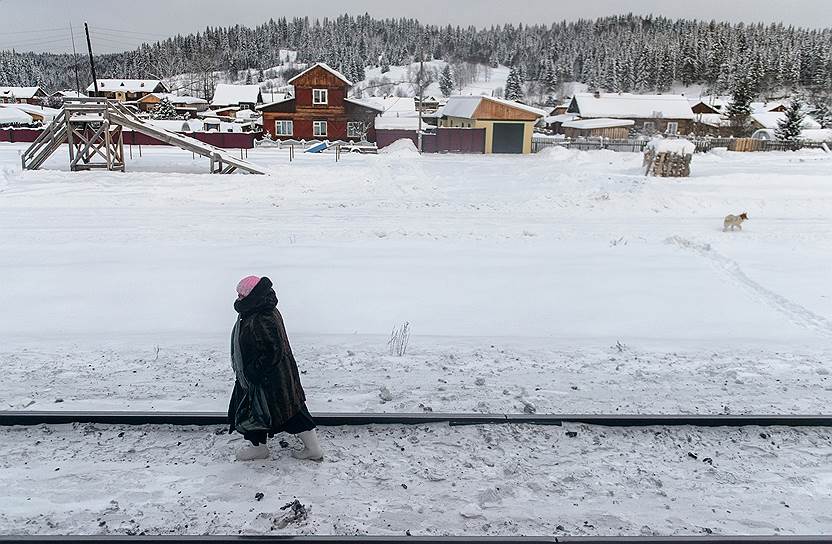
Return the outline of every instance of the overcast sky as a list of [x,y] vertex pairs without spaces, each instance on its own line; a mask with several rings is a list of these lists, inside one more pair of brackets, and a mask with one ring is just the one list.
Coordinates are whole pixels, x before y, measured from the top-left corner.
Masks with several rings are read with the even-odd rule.
[[83,22],[89,21],[95,52],[107,52],[130,49],[144,41],[153,41],[178,33],[189,33],[206,27],[238,23],[253,26],[274,17],[287,16],[331,17],[347,12],[354,14],[368,13],[376,18],[399,17],[414,17],[425,23],[486,26],[504,23],[550,23],[556,21],[598,17],[629,12],[677,17],[752,22],[782,22],[786,24],[816,28],[832,26],[832,0],[522,0],[325,0],[288,2],[276,0],[145,0],[139,2],[125,2],[109,0],[0,0],[0,49],[66,52],[72,50],[69,27],[72,22],[77,46],[82,46]]

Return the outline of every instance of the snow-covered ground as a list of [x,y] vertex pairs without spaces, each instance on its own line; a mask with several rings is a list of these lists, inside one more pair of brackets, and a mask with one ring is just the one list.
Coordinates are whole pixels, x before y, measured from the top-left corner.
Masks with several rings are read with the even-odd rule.
[[[219,427],[188,428],[91,425],[0,429],[0,527],[3,533],[94,534],[203,534],[207,533],[338,534],[596,535],[823,534],[832,526],[832,475],[828,461],[832,453],[832,433],[827,429],[746,428],[740,429],[557,427],[511,425],[458,427],[437,424],[412,427],[384,426],[329,428],[320,430],[327,456],[323,463],[298,462],[276,443],[270,460],[244,464],[233,462],[233,450],[243,442],[238,435],[228,436]],[[287,523],[280,508],[297,498],[307,510],[307,519]]]
[[[5,371],[0,400],[2,408],[223,410],[233,380],[227,354],[235,283],[249,273],[273,278],[313,411],[520,411],[530,402],[539,412],[698,413],[825,413],[832,399],[832,156],[818,151],[743,154],[720,151],[694,156],[690,179],[644,178],[639,154],[551,149],[532,156],[416,155],[402,148],[375,156],[298,154],[291,164],[286,151],[258,148],[248,159],[271,170],[271,176],[211,176],[206,161],[167,147],[134,149],[127,173],[69,173],[62,149],[38,172],[19,172],[19,145],[0,144],[0,360]],[[269,531],[271,515],[294,495],[313,508],[308,524],[284,532],[470,532],[492,534],[554,532],[560,524],[570,533],[704,532],[820,532],[829,525],[829,476],[820,469],[830,450],[825,430],[765,430],[780,438],[759,443],[757,430],[658,430],[669,442],[635,430],[585,429],[575,439],[561,438],[562,429],[542,430],[527,444],[517,427],[450,429],[325,429],[330,456],[323,465],[297,467],[279,453],[264,468],[231,464],[234,445],[204,429],[100,429],[4,429],[2,434],[0,526],[6,532],[131,530],[130,518],[147,531]],[[414,331],[406,357],[388,355],[389,330],[407,320]],[[750,217],[742,232],[721,232],[723,216],[746,211]],[[406,456],[386,455],[384,463],[367,460],[392,448],[391,440],[410,443]],[[411,484],[423,468],[455,475],[443,481]],[[507,470],[518,465],[486,448],[489,435],[499,444],[491,448],[520,458],[519,476]],[[688,438],[701,444],[698,461],[687,461]],[[663,486],[643,487],[654,472]],[[387,386],[394,399],[384,402],[378,394]],[[356,478],[331,481],[351,470]]]

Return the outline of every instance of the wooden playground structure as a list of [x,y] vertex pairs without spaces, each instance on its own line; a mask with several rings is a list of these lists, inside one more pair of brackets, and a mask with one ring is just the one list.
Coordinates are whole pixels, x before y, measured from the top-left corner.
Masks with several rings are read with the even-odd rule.
[[266,174],[262,168],[232,155],[227,151],[186,136],[154,126],[136,115],[128,108],[119,102],[105,98],[80,98],[67,100],[62,110],[48,127],[26,150],[21,156],[22,168],[32,170],[40,168],[51,155],[65,142],[69,146],[70,171],[101,169],[113,171],[125,171],[123,132],[124,128],[150,136],[166,144],[178,147],[209,159],[211,173],[228,174],[240,170],[255,174]]

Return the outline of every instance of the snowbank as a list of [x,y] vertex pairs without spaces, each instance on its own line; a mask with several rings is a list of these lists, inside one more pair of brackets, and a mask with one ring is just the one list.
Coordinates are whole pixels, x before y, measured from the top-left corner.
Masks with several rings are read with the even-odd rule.
[[681,155],[693,154],[695,150],[695,144],[686,139],[681,138],[677,139],[655,138],[648,143],[646,147],[657,153],[673,153]]
[[379,150],[379,154],[385,155],[389,157],[400,158],[405,158],[419,155],[418,150],[412,140],[405,138],[397,140],[388,146],[387,146]]

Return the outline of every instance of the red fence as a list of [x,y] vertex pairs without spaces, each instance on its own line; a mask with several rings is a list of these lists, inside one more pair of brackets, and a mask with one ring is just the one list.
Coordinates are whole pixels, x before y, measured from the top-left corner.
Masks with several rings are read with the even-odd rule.
[[8,142],[12,143],[17,142],[31,143],[40,135],[42,131],[41,129],[27,128],[8,128],[6,129],[0,129],[0,142]]
[[418,146],[418,138],[416,130],[376,129],[376,139],[377,147],[380,149],[385,147],[400,139],[409,139],[413,141],[414,145]]
[[[422,152],[433,153],[457,152],[462,153],[485,153],[485,129],[459,128],[438,128],[435,133],[422,133]],[[418,146],[417,132],[412,130],[384,130],[378,129],[376,133],[377,146],[381,149],[399,139],[410,139]]]
[[[197,132],[193,133],[179,133],[205,143],[221,148],[250,149],[254,148],[254,141],[262,137],[262,132],[242,133]],[[34,141],[41,133],[42,129],[0,129],[0,142],[20,142],[29,143]],[[123,143],[130,145],[168,145],[147,135],[133,131],[123,131]]]
[[484,153],[485,149],[485,129],[461,128],[438,128],[435,134],[427,134],[423,135],[423,151],[428,153],[443,152],[478,153]]

